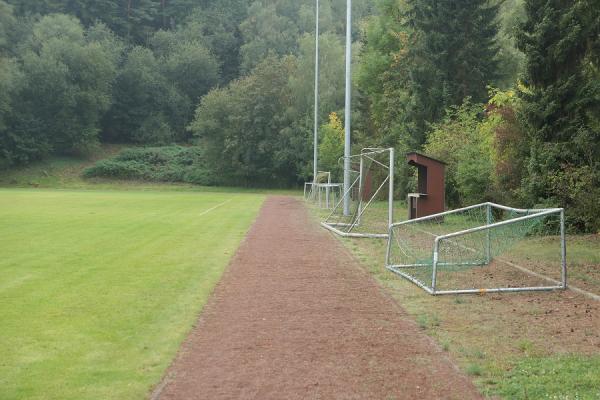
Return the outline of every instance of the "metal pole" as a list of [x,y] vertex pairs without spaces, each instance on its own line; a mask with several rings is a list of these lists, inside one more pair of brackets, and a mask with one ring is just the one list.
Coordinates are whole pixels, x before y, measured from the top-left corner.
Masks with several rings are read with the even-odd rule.
[[313,180],[316,184],[316,182],[318,171],[318,115],[319,100],[318,96],[319,92],[319,0],[316,0],[316,19],[315,42],[315,74],[314,97],[314,151]]
[[360,219],[362,214],[362,210],[363,208],[362,204],[364,197],[363,187],[364,165],[364,158],[362,154],[361,153],[360,160],[359,168],[358,201],[357,218],[355,222],[356,224],[360,226]]
[[352,88],[351,84],[352,40],[352,0],[347,0],[346,43],[346,79],[345,112],[345,132],[344,163],[344,204],[343,211],[345,216],[350,215],[350,195],[349,191],[350,187],[351,149],[351,92]]
[[394,148],[390,148],[390,152],[389,177],[390,181],[389,182],[389,213],[388,218],[389,222],[388,225],[388,229],[393,223],[394,199],[394,172],[395,152]]
[[[485,248],[486,263],[488,266],[491,262],[491,230],[487,230],[486,237],[486,250]],[[492,222],[492,208],[491,204],[487,204],[487,211],[486,209],[487,214],[486,221],[487,221],[486,225],[490,225]]]
[[562,279],[561,285],[563,289],[567,289],[567,267],[566,256],[567,258],[566,249],[565,226],[565,212],[563,208],[560,213],[561,247],[561,281]]
[[437,278],[437,269],[439,258],[439,238],[436,238],[434,242],[433,264],[432,265],[432,275],[431,288],[432,294],[435,294],[436,290]]

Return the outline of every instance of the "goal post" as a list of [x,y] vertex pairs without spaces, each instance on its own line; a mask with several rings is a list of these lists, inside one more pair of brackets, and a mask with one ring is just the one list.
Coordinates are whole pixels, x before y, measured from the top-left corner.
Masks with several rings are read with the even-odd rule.
[[[382,238],[387,238],[389,226],[393,221],[394,193],[394,148],[365,148],[358,154],[350,157],[351,173],[350,186],[342,195],[340,200],[334,206],[332,211],[320,224],[325,228],[343,237]],[[344,203],[345,198],[349,199],[349,210],[345,210]]]
[[328,209],[332,209],[342,195],[342,183],[332,183],[332,175],[330,171],[318,171],[318,172],[313,181],[304,183],[304,200],[311,202],[319,208]]
[[304,183],[304,200],[309,201],[315,201],[317,194],[317,188],[319,184],[326,183],[331,183],[331,172],[327,171],[318,171],[316,175],[314,176],[312,181]]
[[390,226],[386,256],[386,268],[412,282],[432,295],[554,290],[567,288],[567,276],[564,210],[560,208],[542,209],[519,209],[488,202],[416,219],[395,223]]

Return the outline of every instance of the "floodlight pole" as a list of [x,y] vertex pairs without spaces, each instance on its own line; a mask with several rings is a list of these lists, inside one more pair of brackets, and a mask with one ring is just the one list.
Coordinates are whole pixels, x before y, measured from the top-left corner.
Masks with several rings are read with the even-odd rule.
[[314,183],[317,183],[318,167],[318,114],[319,100],[318,96],[319,90],[319,0],[316,0],[316,19],[315,42],[315,64],[314,107],[314,147],[313,180]]
[[345,135],[344,158],[344,191],[343,212],[345,216],[350,215],[350,189],[351,147],[351,98],[352,84],[351,80],[352,46],[352,0],[347,0],[346,43],[346,77],[345,110]]

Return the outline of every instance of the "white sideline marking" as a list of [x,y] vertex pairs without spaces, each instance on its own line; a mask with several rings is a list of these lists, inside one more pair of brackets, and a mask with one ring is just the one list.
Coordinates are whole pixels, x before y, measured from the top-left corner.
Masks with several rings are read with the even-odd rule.
[[202,212],[197,216],[202,216],[207,214],[224,205],[232,201],[234,199],[232,198],[215,206]]
[[[499,261],[523,272],[539,278],[544,279],[555,284],[560,285],[561,283],[560,281],[544,276],[528,269],[506,260],[499,258],[495,259]],[[597,301],[600,301],[600,296],[571,285],[567,283],[567,288],[575,292],[591,298]]]

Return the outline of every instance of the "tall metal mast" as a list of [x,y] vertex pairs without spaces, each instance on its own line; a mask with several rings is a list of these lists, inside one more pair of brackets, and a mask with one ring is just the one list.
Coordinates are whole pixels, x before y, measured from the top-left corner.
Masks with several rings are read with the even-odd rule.
[[315,63],[314,106],[314,149],[313,182],[316,183],[318,171],[318,127],[319,119],[318,115],[319,99],[319,0],[316,0],[316,19],[315,42]]
[[351,72],[352,64],[352,0],[347,0],[346,43],[346,89],[345,98],[345,135],[344,158],[344,194],[343,209],[344,215],[350,215],[350,195],[349,191],[351,183],[350,171],[351,167],[351,103],[352,81]]

